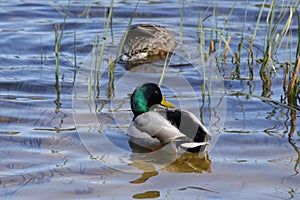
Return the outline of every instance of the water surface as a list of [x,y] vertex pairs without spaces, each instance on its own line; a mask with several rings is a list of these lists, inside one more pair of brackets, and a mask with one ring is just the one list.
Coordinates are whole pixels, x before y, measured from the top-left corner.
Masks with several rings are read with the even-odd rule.
[[[132,153],[124,133],[131,119],[128,93],[140,83],[151,80],[158,81],[161,73],[161,63],[140,68],[136,67],[129,71],[119,64],[115,71],[115,98],[108,98],[107,83],[109,79],[105,70],[98,86],[88,91],[89,79],[83,79],[82,73],[89,72],[93,63],[92,52],[97,35],[103,36],[105,23],[104,17],[110,4],[94,1],[71,1],[70,8],[63,34],[59,64],[59,79],[55,79],[54,27],[58,25],[62,30],[67,1],[46,1],[42,3],[15,0],[1,3],[0,42],[0,158],[0,197],[10,199],[110,199],[151,198],[174,199],[296,199],[300,197],[299,186],[299,109],[292,110],[283,103],[279,104],[261,98],[265,96],[278,102],[284,94],[282,87],[283,69],[277,66],[278,76],[272,77],[269,89],[262,81],[258,73],[260,66],[259,62],[254,64],[254,79],[249,81],[248,54],[244,51],[240,71],[240,77],[232,80],[228,78],[236,67],[228,58],[227,65],[220,67],[223,87],[217,87],[220,82],[213,82],[215,87],[207,87],[207,92],[215,92],[216,96],[203,100],[201,93],[201,85],[203,81],[203,71],[197,71],[193,65],[172,66],[168,70],[163,91],[168,100],[195,113],[214,133],[216,139],[211,147],[207,158],[185,154],[177,160],[172,160],[167,164],[146,162],[154,157],[137,158]],[[133,23],[153,23],[163,25],[175,31],[179,37],[180,16],[182,4],[174,1],[141,1],[136,13]],[[110,29],[106,55],[115,51],[137,2],[115,1],[114,5],[112,26],[113,42]],[[213,3],[197,3],[193,1],[186,1],[184,7],[183,28],[185,37],[198,42],[198,19],[201,14],[206,12],[205,17],[213,14]],[[232,34],[231,48],[236,51],[244,22],[245,2],[237,2],[226,30],[228,34]],[[245,36],[252,35],[260,8],[261,1],[252,1],[248,5],[248,12],[245,27]],[[218,27],[222,26],[235,1],[216,1]],[[264,24],[268,9],[266,8],[257,34],[256,43],[258,48],[263,46]],[[86,129],[88,123],[96,119],[88,117],[95,116],[101,126],[94,129]],[[74,111],[81,109],[83,123],[74,123]],[[108,153],[102,148],[112,144],[124,153],[114,152]],[[209,16],[203,25],[211,29],[215,19]],[[192,86],[192,92],[180,83],[182,77]],[[286,48],[278,51],[278,60],[283,59]],[[297,21],[295,16],[291,29],[296,33]],[[297,34],[292,35],[296,47]],[[205,32],[208,43],[210,30]],[[76,44],[76,58],[74,54],[74,39]],[[83,102],[74,101],[74,97],[78,97]],[[256,55],[259,59],[261,55],[257,49]],[[105,140],[99,140],[99,136],[104,136]],[[97,69],[93,68],[92,73],[96,73]],[[98,82],[92,82],[94,87]]]

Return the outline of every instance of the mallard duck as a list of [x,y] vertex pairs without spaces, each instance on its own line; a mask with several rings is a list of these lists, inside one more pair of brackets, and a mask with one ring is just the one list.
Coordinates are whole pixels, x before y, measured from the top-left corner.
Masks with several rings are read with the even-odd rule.
[[173,52],[176,46],[176,41],[173,33],[164,27],[159,25],[149,24],[137,24],[131,26],[127,34],[124,45],[121,57],[120,56],[121,61],[130,62],[140,62],[146,60],[150,56],[158,56],[162,58],[166,55],[167,52]]
[[196,152],[203,151],[206,147],[211,137],[208,131],[195,115],[188,111],[179,109],[173,110],[167,108],[176,108],[173,104],[165,100],[160,89],[157,84],[151,83],[146,83],[137,87],[131,96],[131,108],[134,115],[133,119],[128,129],[129,143],[136,147],[140,147],[147,150],[152,151],[158,150],[168,144],[173,144],[175,151],[180,150],[186,150],[192,152]]

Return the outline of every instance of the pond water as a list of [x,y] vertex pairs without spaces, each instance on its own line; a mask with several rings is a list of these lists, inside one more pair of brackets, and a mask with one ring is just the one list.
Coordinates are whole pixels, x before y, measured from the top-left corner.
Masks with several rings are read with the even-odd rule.
[[[253,67],[253,79],[248,78],[251,71],[248,62],[248,51],[242,50],[240,67],[231,62],[231,55],[227,59],[227,64],[216,64],[217,51],[210,56],[205,56],[206,64],[202,66],[199,51],[199,18],[204,17],[205,52],[209,51],[209,40],[212,28],[222,29],[224,24],[228,20],[224,35],[226,41],[228,33],[231,37],[230,47],[232,51],[237,51],[243,29],[246,42],[253,34],[262,3],[261,1],[223,1],[207,2],[185,1],[183,6],[182,1],[140,1],[132,23],[150,23],[163,25],[175,32],[176,38],[180,41],[180,23],[182,18],[183,46],[177,48],[165,77],[162,90],[166,98],[177,106],[190,111],[197,115],[209,129],[213,136],[207,157],[186,153],[177,157],[158,153],[148,154],[133,154],[125,134],[132,117],[129,101],[129,95],[138,84],[151,81],[158,82],[160,78],[164,61],[128,68],[119,63],[116,67],[113,81],[108,75],[108,61],[110,55],[115,56],[119,43],[138,1],[115,1],[113,8],[112,28],[108,29],[102,64],[98,70],[101,46],[97,46],[95,41],[99,36],[99,44],[102,44],[109,1],[71,1],[65,24],[64,18],[68,5],[68,1],[45,1],[41,3],[31,0],[1,1],[0,47],[0,197],[11,199],[133,199],[141,198],[180,199],[300,199],[299,153],[300,135],[300,108],[287,106],[283,99],[284,93],[282,85],[285,68],[280,66],[280,62],[288,57],[285,41],[277,53],[276,72],[267,82],[263,82],[259,74],[260,62],[254,61]],[[259,49],[263,48],[266,19],[271,2],[267,1],[267,5],[263,11],[254,44],[256,59],[263,58]],[[60,34],[63,29],[59,58],[59,72],[56,68],[55,53],[55,26]],[[297,17],[294,15],[290,37],[294,53],[297,42]],[[222,39],[213,32],[212,37],[216,43],[216,49]],[[277,1],[276,13],[280,12],[282,2]],[[202,97],[202,86],[205,81],[206,93]],[[279,27],[280,32],[284,27],[286,18]],[[225,49],[224,42],[221,46],[221,52]],[[291,1],[289,5],[295,5],[296,1]],[[246,21],[243,19],[247,10]]]

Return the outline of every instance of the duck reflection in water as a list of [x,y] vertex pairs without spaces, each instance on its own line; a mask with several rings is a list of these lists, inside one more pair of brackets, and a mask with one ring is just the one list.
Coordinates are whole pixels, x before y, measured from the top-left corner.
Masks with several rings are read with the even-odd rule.
[[144,183],[150,178],[158,175],[160,170],[162,172],[173,173],[197,173],[202,174],[200,173],[206,172],[211,173],[211,161],[207,155],[203,157],[197,153],[193,153],[187,152],[178,157],[173,157],[173,161],[168,163],[164,160],[165,156],[173,156],[165,154],[163,156],[155,154],[157,153],[156,152],[148,153],[145,157],[141,157],[139,154],[136,158],[133,153],[132,160],[131,166],[138,168],[137,169],[143,171],[140,177],[129,182],[133,184],[139,184]]
[[[188,152],[184,153],[178,158],[172,162],[163,166],[158,170],[156,168],[157,166],[153,159],[156,155],[156,151],[143,158],[139,155],[136,159],[133,155],[132,159],[132,163],[129,165],[135,167],[139,170],[142,171],[141,176],[136,179],[129,182],[132,184],[142,184],[146,182],[151,178],[159,175],[159,172],[174,173],[196,173],[200,174],[204,172],[211,173],[211,160],[206,156],[202,157],[202,156],[196,153],[192,153]],[[148,191],[142,193],[134,194],[132,198],[156,198],[160,197],[160,191]],[[163,159],[160,155],[159,158]]]

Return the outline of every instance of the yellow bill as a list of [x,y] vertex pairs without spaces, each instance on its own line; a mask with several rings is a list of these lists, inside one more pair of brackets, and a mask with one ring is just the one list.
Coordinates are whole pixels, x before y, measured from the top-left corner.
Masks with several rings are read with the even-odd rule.
[[161,103],[161,105],[166,106],[164,107],[175,108],[175,105],[165,100],[165,99],[163,96]]

